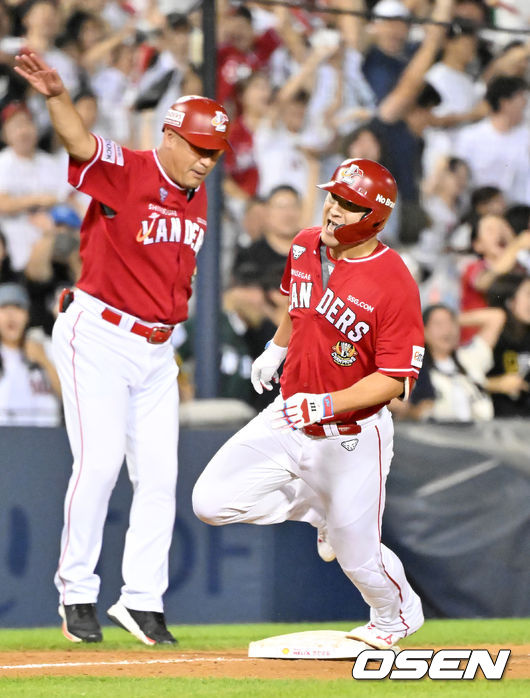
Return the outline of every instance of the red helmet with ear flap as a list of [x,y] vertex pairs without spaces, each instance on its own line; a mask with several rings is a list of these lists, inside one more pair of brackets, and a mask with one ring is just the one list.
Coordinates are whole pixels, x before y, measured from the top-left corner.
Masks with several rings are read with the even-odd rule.
[[345,160],[338,166],[329,182],[319,185],[320,188],[369,210],[357,223],[339,226],[334,230],[334,235],[341,244],[356,244],[369,239],[382,230],[394,207],[397,195],[397,185],[393,175],[384,167],[375,161],[359,158]]
[[215,100],[201,96],[189,95],[180,98],[170,107],[164,118],[163,127],[169,127],[190,143],[198,147],[213,150],[224,150],[230,147],[228,136],[230,120],[224,107]]

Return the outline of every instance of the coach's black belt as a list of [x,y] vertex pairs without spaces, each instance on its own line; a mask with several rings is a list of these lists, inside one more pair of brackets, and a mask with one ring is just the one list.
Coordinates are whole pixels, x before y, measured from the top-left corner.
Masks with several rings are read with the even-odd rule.
[[[326,425],[326,426],[333,427],[337,429],[339,435],[352,435],[360,433],[362,431],[362,427],[356,423],[346,423],[342,424],[336,423]],[[333,435],[325,431],[325,426],[318,424],[312,424],[302,428],[302,430],[306,435],[319,438],[327,437]]]

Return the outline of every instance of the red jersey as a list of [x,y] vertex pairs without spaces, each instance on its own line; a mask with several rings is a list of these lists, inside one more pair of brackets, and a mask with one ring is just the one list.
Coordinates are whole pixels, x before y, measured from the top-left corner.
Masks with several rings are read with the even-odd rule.
[[250,196],[255,196],[258,186],[259,174],[254,155],[254,141],[252,132],[245,125],[241,117],[238,117],[235,121],[230,131],[230,139],[231,149],[228,149],[225,155],[225,171],[236,183],[240,187]]
[[202,244],[206,228],[207,200],[205,186],[201,185],[190,198],[190,191],[180,187],[167,176],[160,163],[156,151],[134,151],[123,148],[112,141],[97,137],[97,150],[91,161],[81,162],[69,158],[69,183],[93,197],[81,226],[81,244],[82,272],[77,286],[84,291],[113,306],[148,322],[175,324],[186,319],[188,300],[191,294],[191,280],[196,264],[196,255]]
[[265,68],[272,54],[281,44],[281,40],[275,29],[270,29],[255,39],[252,50],[246,53],[241,51],[231,44],[226,44],[220,47],[217,56],[217,99],[223,104],[227,101],[234,98],[235,84],[239,81],[248,77],[251,73]]
[[[406,393],[417,377],[422,364],[424,348],[424,333],[418,288],[402,259],[395,251],[380,243],[371,255],[363,258],[332,260],[326,247],[327,260],[334,266],[327,285],[323,288],[320,249],[320,226],[301,231],[293,241],[280,290],[290,297],[289,312],[292,322],[292,331],[281,381],[281,393],[285,399],[298,392],[325,393],[347,388],[376,371],[388,376],[406,378]],[[349,422],[365,418],[379,411],[383,403],[354,412],[340,413],[340,421]]]
[[[476,278],[489,268],[485,259],[477,259],[469,264],[465,269],[462,276],[461,287],[461,312],[487,307],[488,305],[485,294],[476,288]],[[478,331],[480,327],[472,326],[461,328],[460,337],[461,344],[467,344]]]

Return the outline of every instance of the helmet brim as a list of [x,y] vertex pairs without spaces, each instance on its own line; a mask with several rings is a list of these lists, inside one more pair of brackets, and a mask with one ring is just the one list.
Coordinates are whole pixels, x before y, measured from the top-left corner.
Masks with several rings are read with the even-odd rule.
[[332,180],[326,183],[317,185],[318,188],[332,193],[348,201],[356,204],[364,208],[372,209],[369,203],[361,196],[344,183],[338,182]]
[[210,150],[223,150],[232,149],[230,142],[224,137],[211,134],[189,133],[183,133],[178,129],[174,128],[171,124],[164,123],[162,127],[171,129],[185,140],[197,147]]

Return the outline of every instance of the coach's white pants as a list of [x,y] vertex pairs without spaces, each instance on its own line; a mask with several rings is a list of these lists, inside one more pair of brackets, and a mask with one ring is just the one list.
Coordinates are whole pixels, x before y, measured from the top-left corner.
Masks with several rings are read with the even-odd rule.
[[389,411],[384,407],[377,415],[361,421],[362,432],[354,436],[312,438],[297,430],[275,430],[270,427],[271,417],[282,398],[278,399],[230,439],[215,455],[197,481],[193,493],[193,508],[199,519],[214,525],[242,522],[261,524],[278,523],[287,520],[304,520],[316,525],[321,517],[327,521],[329,541],[344,572],[358,589],[371,608],[371,619],[380,628],[393,632],[417,630],[423,619],[420,601],[408,583],[401,563],[397,556],[380,542],[381,523],[385,500],[385,483],[393,453],[393,424]]
[[133,497],[122,565],[124,583],[120,597],[125,606],[137,610],[163,611],[162,596],[168,585],[168,554],[174,524],[177,471],[178,409],[177,370],[170,341],[156,345],[102,319],[100,315],[104,305],[87,294],[77,291],[75,299],[67,311],[59,315],[53,330],[53,350],[62,388],[66,425],[74,460],[64,506],[64,523],[59,564],[55,579],[61,602],[67,604],[96,602],[101,579],[94,572],[100,553],[109,500],[125,456],[133,491]]

